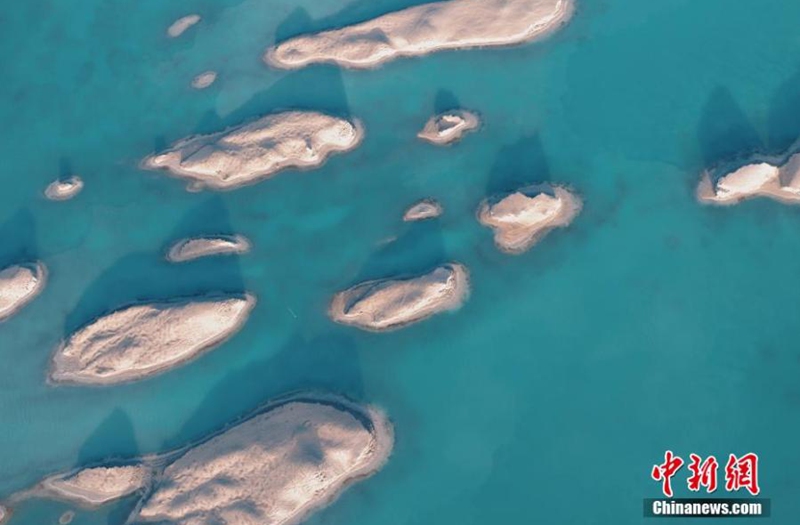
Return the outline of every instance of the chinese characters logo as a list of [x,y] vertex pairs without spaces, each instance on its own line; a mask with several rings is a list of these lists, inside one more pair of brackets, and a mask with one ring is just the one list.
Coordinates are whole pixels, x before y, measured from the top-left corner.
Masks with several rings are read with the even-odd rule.
[[[731,453],[724,468],[725,482],[725,490],[729,492],[736,492],[745,488],[751,495],[756,496],[761,492],[758,482],[758,456],[753,453],[748,453],[738,457]],[[713,455],[704,458],[692,452],[689,457],[688,469],[690,473],[687,482],[688,490],[698,493],[703,487],[708,494],[715,493],[718,487],[718,477],[719,464]],[[651,479],[661,482],[663,494],[667,497],[673,497],[672,479],[681,469],[685,463],[681,457],[675,455],[669,449],[665,454],[663,463],[654,465],[651,472]]]

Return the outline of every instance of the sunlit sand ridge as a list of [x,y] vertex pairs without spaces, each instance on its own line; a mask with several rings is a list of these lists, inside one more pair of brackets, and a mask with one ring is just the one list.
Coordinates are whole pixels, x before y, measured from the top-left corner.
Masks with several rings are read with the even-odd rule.
[[227,190],[254,183],[269,177],[286,168],[311,168],[319,166],[333,153],[352,150],[359,144],[363,136],[363,129],[359,123],[313,111],[291,111],[269,115],[215,134],[188,137],[174,144],[170,150],[147,157],[141,165],[148,169],[165,169],[175,176],[189,180],[189,190],[207,188],[218,190]]
[[388,331],[421,321],[441,312],[456,309],[465,301],[469,294],[469,278],[467,268],[460,264],[451,263],[437,267],[424,275],[408,278],[370,281],[355,286],[335,295],[329,309],[329,316],[336,322],[372,331]]
[[523,252],[529,249],[545,236],[553,228],[568,226],[581,210],[582,202],[577,196],[563,187],[545,184],[526,187],[508,195],[485,200],[479,207],[477,214],[480,222],[494,231],[495,244],[503,251],[514,254]]
[[313,63],[330,62],[351,68],[371,68],[400,57],[419,56],[438,51],[481,47],[504,46],[531,41],[545,36],[565,24],[570,18],[574,9],[574,0],[450,0],[416,6],[390,13],[368,21],[338,29],[295,37],[269,48],[263,57],[268,64],[282,68],[300,68]]
[[46,284],[47,272],[45,265],[40,262],[10,266],[0,271],[0,322],[5,321],[17,313],[37,296],[42,290]]
[[721,205],[731,205],[755,197],[767,197],[788,204],[800,204],[800,153],[796,153],[788,158],[782,165],[778,162],[759,162],[748,164],[717,177],[713,170],[704,172],[697,189],[697,199],[703,203]]
[[192,448],[168,466],[158,480],[153,492],[131,516],[130,522],[168,522],[177,525],[279,525],[296,524],[314,511],[335,499],[350,483],[373,474],[385,463],[393,447],[393,430],[385,415],[374,408],[359,406],[337,396],[318,400],[298,398],[251,418]]
[[223,236],[215,236],[201,237],[182,239],[174,243],[169,249],[166,257],[169,262],[185,262],[208,256],[232,254],[246,254],[251,248],[251,243],[247,238],[241,235]]
[[128,495],[140,490],[149,482],[150,469],[141,465],[131,465],[129,466],[87,468],[68,475],[54,476],[43,481],[39,489],[35,491],[36,495],[69,501],[82,506],[93,508]]
[[192,359],[227,340],[243,326],[256,302],[255,296],[249,295],[205,298],[130,306],[99,318],[77,331],[59,346],[53,357],[50,378],[54,383],[70,383],[104,385],[137,380],[162,372]]

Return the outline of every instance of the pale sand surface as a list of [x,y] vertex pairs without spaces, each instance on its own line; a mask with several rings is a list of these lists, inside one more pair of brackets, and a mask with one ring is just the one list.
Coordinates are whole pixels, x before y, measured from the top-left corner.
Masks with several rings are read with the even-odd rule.
[[352,482],[368,477],[384,465],[393,448],[393,429],[383,413],[374,408],[357,405],[339,397],[317,399],[297,398],[287,401],[242,422],[193,447],[169,465],[157,479],[153,492],[131,515],[129,522],[167,522],[179,525],[285,525],[298,523],[314,511],[330,503]]
[[348,151],[357,147],[363,136],[363,129],[359,123],[313,111],[288,111],[269,115],[215,134],[194,136],[178,141],[170,150],[147,157],[142,163],[142,167],[149,169],[167,169],[172,175],[189,180],[189,190],[198,190],[205,187],[216,190],[227,190],[254,183],[269,177],[286,168],[310,168],[321,166],[331,153]]
[[423,275],[409,278],[389,279],[370,281],[355,286],[335,295],[329,308],[329,315],[335,322],[377,332],[397,329],[413,323],[421,321],[441,312],[456,309],[465,301],[469,293],[469,276],[466,267],[457,263],[450,263],[438,267]]
[[424,220],[438,217],[442,215],[443,209],[441,205],[434,199],[424,199],[414,204],[405,211],[403,218],[404,222],[410,222]]
[[169,262],[185,262],[208,256],[231,254],[244,254],[250,251],[251,247],[250,241],[245,237],[241,235],[221,235],[215,236],[202,237],[182,239],[174,243],[169,249],[166,257]]
[[191,14],[177,20],[172,24],[171,24],[167,30],[168,36],[174,38],[179,36],[191,27],[201,21],[201,17],[196,14]]
[[270,65],[286,69],[300,68],[313,63],[330,62],[351,68],[371,68],[400,57],[419,56],[443,50],[513,45],[541,38],[564,25],[571,17],[574,10],[574,0],[451,0],[420,5],[387,14],[365,22],[320,33],[298,36],[269,48],[263,58]]
[[582,207],[581,199],[564,187],[544,184],[526,187],[499,199],[485,200],[480,205],[477,213],[480,223],[494,230],[495,243],[502,251],[513,254],[519,254],[531,248],[553,228],[568,226],[579,213]]
[[68,510],[61,514],[58,521],[59,525],[69,525],[73,520],[75,516],[75,512],[70,510]]
[[0,524],[2,524],[6,522],[6,520],[10,518],[11,514],[10,510],[7,507],[0,505]]
[[479,117],[474,113],[464,110],[453,110],[431,117],[417,136],[422,139],[436,145],[446,145],[459,141],[465,133],[477,129],[480,123]]
[[201,73],[194,77],[192,81],[191,86],[195,89],[204,89],[211,86],[215,82],[217,78],[217,73],[214,71],[206,71]]
[[55,383],[106,385],[138,380],[160,373],[184,363],[219,345],[231,337],[243,326],[256,302],[254,295],[247,294],[239,296],[207,297],[161,303],[143,304],[127,307],[99,318],[74,333],[55,350],[49,379]]
[[47,270],[43,263],[37,262],[11,266],[0,271],[0,322],[5,321],[17,313],[37,296],[44,288],[47,278]]
[[793,154],[781,165],[779,161],[756,162],[745,165],[717,177],[714,170],[708,170],[702,174],[696,193],[697,198],[701,203],[720,205],[732,205],[754,197],[767,197],[786,204],[800,204],[800,154]]
[[93,508],[136,492],[144,488],[150,479],[150,469],[143,465],[131,465],[114,467],[95,467],[82,469],[76,473],[54,476],[43,481],[38,489],[34,489],[34,495],[69,501],[84,507]]
[[68,200],[76,196],[83,188],[84,184],[82,179],[78,176],[72,176],[64,180],[57,180],[48,185],[44,193],[47,198],[54,201]]

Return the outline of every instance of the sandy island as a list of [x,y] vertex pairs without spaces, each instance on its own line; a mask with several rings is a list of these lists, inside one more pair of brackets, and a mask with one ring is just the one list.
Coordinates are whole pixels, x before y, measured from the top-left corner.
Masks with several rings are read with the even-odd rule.
[[144,169],[165,169],[175,176],[189,180],[189,189],[195,191],[206,187],[215,190],[227,190],[254,183],[269,177],[286,168],[313,168],[322,165],[331,153],[351,151],[362,141],[363,129],[360,123],[312,111],[289,111],[269,115],[215,134],[194,136],[178,141],[169,150],[148,157],[141,163]]
[[113,467],[96,467],[83,469],[75,473],[55,476],[44,480],[34,492],[35,496],[46,497],[71,502],[86,508],[95,508],[143,489],[149,481],[151,470],[143,465],[132,465]]
[[773,161],[756,162],[742,166],[726,173],[723,168],[708,170],[702,174],[696,194],[699,201],[706,204],[725,205],[733,205],[748,199],[758,197],[767,197],[786,204],[800,204],[800,152],[789,157],[782,165],[779,160]]
[[6,522],[10,517],[11,516],[11,512],[7,507],[0,505],[0,524],[2,524]]
[[375,408],[358,405],[343,398],[330,396],[317,398],[294,397],[280,403],[192,447],[166,467],[162,475],[158,476],[152,492],[132,514],[128,522],[167,522],[177,525],[235,524],[240,525],[283,525],[296,524],[315,511],[331,502],[352,483],[370,476],[384,465],[393,448],[393,430],[385,415]]
[[568,226],[579,213],[582,207],[582,201],[573,193],[563,187],[543,184],[526,187],[503,197],[484,200],[479,207],[477,214],[480,223],[493,229],[495,242],[502,251],[513,254],[519,254],[529,249],[545,236],[553,228]]
[[387,14],[365,22],[338,29],[294,37],[268,49],[263,59],[272,66],[289,69],[300,68],[313,63],[331,62],[348,68],[372,68],[399,57],[422,56],[436,51],[513,45],[542,38],[561,27],[571,18],[574,10],[574,0],[451,0],[420,5]]
[[63,180],[57,180],[49,184],[45,190],[44,194],[49,200],[58,201],[68,200],[74,197],[81,192],[84,186],[83,180],[78,176],[72,176]]
[[354,326],[364,330],[380,332],[398,329],[407,325],[424,320],[440,312],[457,309],[467,299],[469,292],[469,275],[466,267],[457,263],[450,263],[438,267],[423,275],[409,278],[368,281],[336,294],[329,307],[329,316],[337,323]]
[[195,76],[191,83],[192,88],[200,90],[210,87],[217,79],[217,73],[214,71],[205,71]]
[[0,271],[0,322],[5,321],[17,313],[37,296],[44,288],[47,278],[47,271],[45,265],[39,262],[11,266]]
[[103,316],[75,332],[57,348],[52,359],[50,380],[55,383],[106,385],[139,380],[168,370],[197,357],[202,353],[216,347],[234,335],[245,323],[256,302],[254,295],[247,294],[239,296],[208,297],[160,303],[134,305]]
[[182,239],[174,243],[169,249],[166,258],[168,261],[177,263],[191,261],[199,258],[217,255],[239,255],[248,253],[251,248],[251,243],[247,238],[241,235],[220,235],[216,236],[201,237]]
[[431,117],[417,136],[421,139],[436,145],[446,145],[454,143],[460,140],[465,133],[477,129],[480,124],[479,117],[474,113],[464,110],[453,110]]
[[174,38],[178,37],[191,27],[201,21],[201,16],[196,14],[192,14],[180,18],[171,24],[167,30],[168,36]]
[[69,525],[73,521],[75,516],[75,512],[71,510],[67,510],[61,514],[58,520],[59,525]]
[[403,221],[408,222],[418,221],[440,217],[443,212],[443,208],[435,199],[424,199],[414,204],[406,210],[403,217]]

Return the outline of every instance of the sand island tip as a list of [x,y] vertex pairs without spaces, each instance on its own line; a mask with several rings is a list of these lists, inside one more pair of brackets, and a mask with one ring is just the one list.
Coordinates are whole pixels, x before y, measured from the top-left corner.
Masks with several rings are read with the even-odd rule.
[[76,473],[55,476],[44,480],[34,494],[46,497],[71,502],[85,508],[95,508],[143,489],[149,481],[151,469],[143,465],[130,465],[113,467],[94,467],[82,469]]
[[46,198],[53,201],[61,201],[71,199],[81,192],[84,186],[83,180],[78,176],[72,176],[66,179],[54,181],[47,186],[44,192]]
[[443,213],[443,208],[439,202],[433,199],[424,199],[419,201],[408,208],[403,215],[403,222],[412,222],[425,220],[440,217]]
[[475,130],[480,126],[480,118],[474,113],[464,110],[453,110],[431,117],[417,136],[421,139],[435,145],[445,145],[452,144],[459,141],[465,133]]
[[256,303],[255,296],[248,294],[212,296],[165,302],[133,305],[98,318],[71,335],[59,345],[53,356],[49,380],[54,383],[97,385],[107,385],[140,380],[173,368],[195,358],[228,340],[243,326]]
[[34,262],[6,267],[0,271],[0,322],[7,320],[16,314],[36,297],[43,289],[47,280],[47,270],[44,264],[40,262]]
[[167,522],[178,525],[294,525],[333,501],[352,483],[370,477],[386,463],[393,446],[393,430],[386,416],[376,408],[356,404],[335,395],[324,398],[297,398],[285,401],[192,447],[166,467],[148,496],[131,515],[129,523]]
[[437,267],[425,274],[408,278],[385,279],[365,282],[338,293],[333,297],[328,314],[333,321],[365,330],[378,332],[394,330],[426,319],[436,314],[459,308],[468,297],[470,287],[467,267],[457,263],[449,263]]
[[477,214],[479,222],[493,230],[495,243],[501,251],[512,254],[517,254],[527,251],[554,228],[568,226],[579,213],[582,207],[582,202],[578,196],[562,186],[543,184],[526,187],[504,196],[491,198],[483,201],[479,207]]
[[313,63],[333,63],[350,68],[373,68],[400,57],[421,56],[438,51],[514,45],[532,41],[546,36],[563,26],[573,16],[574,0],[450,0],[424,4],[389,13],[371,20],[342,28],[291,38],[268,49],[263,59],[274,67],[290,69],[301,68]]
[[782,165],[778,162],[754,162],[726,172],[719,169],[708,170],[704,172],[698,185],[696,195],[699,201],[704,204],[731,205],[756,197],[767,197],[786,204],[800,204],[800,153],[794,153]]
[[322,165],[332,153],[351,151],[359,145],[365,133],[359,121],[353,121],[313,111],[288,111],[269,115],[213,134],[192,136],[177,142],[168,150],[149,156],[143,160],[142,167],[146,169],[165,169],[172,175],[189,181],[188,189],[194,191],[206,188],[214,190],[228,190],[251,184],[270,177],[287,168],[309,169]]
[[241,235],[221,235],[217,236],[213,236],[190,238],[182,239],[174,243],[169,249],[165,258],[170,262],[177,263],[191,261],[200,258],[218,255],[240,255],[248,253],[251,248],[251,243],[247,238]]
[[183,34],[188,29],[201,21],[201,16],[196,14],[191,14],[178,19],[170,25],[167,31],[167,35],[172,38],[175,38]]

